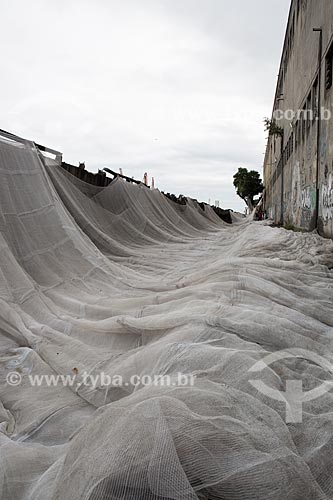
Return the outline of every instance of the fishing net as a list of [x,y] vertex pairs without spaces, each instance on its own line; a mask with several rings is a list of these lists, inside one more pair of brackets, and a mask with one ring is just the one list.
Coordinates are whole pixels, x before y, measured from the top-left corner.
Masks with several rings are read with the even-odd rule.
[[[64,170],[56,160],[43,156],[32,142],[1,137],[0,144],[0,497],[4,500],[216,500],[264,500],[333,499],[333,448],[332,347],[333,331],[332,242],[313,234],[298,233],[269,227],[268,223],[234,217],[235,224],[227,225],[207,205],[204,210],[192,199],[184,206],[170,200],[157,190],[128,183],[119,178],[104,188],[88,185]],[[288,399],[288,381],[302,386],[304,400],[296,410]]]

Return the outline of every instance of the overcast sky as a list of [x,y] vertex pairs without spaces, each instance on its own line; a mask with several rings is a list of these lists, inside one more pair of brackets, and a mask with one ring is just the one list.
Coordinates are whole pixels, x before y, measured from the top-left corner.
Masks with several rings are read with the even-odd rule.
[[90,171],[107,166],[118,171],[120,166],[126,175],[141,179],[145,171],[155,178],[156,185],[162,190],[194,197],[202,201],[219,200],[222,207],[243,210],[245,205],[234,193],[232,177],[239,166],[261,170],[265,145],[263,117],[271,114],[272,105],[290,0],[33,0],[0,0],[1,10],[0,24],[1,62],[0,97],[1,119],[0,127],[63,152],[65,161],[75,164],[83,160]]

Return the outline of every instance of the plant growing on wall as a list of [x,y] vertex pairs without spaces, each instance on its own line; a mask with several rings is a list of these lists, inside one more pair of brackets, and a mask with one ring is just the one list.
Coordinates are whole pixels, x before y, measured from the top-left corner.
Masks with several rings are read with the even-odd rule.
[[284,133],[283,128],[278,125],[275,119],[264,118],[265,131],[268,131],[270,136],[276,135],[282,138]]
[[237,195],[241,197],[245,201],[251,212],[253,209],[255,204],[254,201],[254,197],[259,194],[263,192],[264,188],[261,178],[259,173],[253,170],[249,171],[245,168],[239,168],[237,173],[233,177],[234,180],[233,183],[236,189]]

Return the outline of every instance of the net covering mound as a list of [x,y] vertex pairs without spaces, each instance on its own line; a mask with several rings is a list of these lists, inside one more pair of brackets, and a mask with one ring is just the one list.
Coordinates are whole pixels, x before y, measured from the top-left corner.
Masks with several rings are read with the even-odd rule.
[[[117,179],[104,189],[81,182],[50,159],[43,158],[32,142],[0,141],[0,499],[5,500],[264,500],[333,499],[333,448],[332,345],[333,333],[332,242],[313,234],[298,233],[235,217],[235,224],[227,225],[207,206],[204,211],[193,199],[180,206],[158,192]],[[295,406],[288,398],[288,385],[301,389],[304,399]]]

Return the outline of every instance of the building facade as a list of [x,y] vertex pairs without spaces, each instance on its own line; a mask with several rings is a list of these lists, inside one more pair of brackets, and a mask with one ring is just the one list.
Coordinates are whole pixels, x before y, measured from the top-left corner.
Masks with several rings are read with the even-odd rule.
[[264,164],[264,182],[265,186],[264,205],[268,214],[275,222],[307,230],[317,229],[321,235],[333,238],[333,51],[333,0],[292,0],[290,10],[280,67]]

